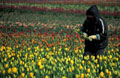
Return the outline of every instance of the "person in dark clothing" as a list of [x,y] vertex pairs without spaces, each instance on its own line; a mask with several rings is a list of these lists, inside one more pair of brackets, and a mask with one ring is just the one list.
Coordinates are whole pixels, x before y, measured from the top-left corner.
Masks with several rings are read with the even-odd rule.
[[89,55],[95,55],[93,56],[97,57],[97,55],[103,55],[104,53],[104,49],[107,47],[108,43],[108,30],[107,25],[104,19],[100,17],[97,6],[95,5],[93,5],[87,10],[86,15],[87,17],[82,27],[81,28],[81,32],[83,32],[83,36],[85,39],[85,45],[84,56]]

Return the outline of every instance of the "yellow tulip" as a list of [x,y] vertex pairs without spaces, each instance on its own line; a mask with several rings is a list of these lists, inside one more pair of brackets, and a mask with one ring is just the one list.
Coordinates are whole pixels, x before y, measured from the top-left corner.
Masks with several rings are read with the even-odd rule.
[[115,71],[114,74],[117,75],[117,73],[119,72]]
[[107,69],[105,70],[108,75],[109,70]]
[[108,57],[104,56],[104,60],[107,60],[107,58]]
[[45,78],[49,78],[50,77],[46,75]]
[[108,50],[108,54],[110,54],[110,50]]
[[91,72],[90,71],[89,67],[87,70],[87,73]]
[[29,70],[29,68],[27,68],[27,73]]
[[42,65],[41,64],[41,60],[38,61],[38,66]]
[[13,73],[17,73],[17,71],[18,71],[16,67],[13,67],[12,70]]
[[11,58],[11,55],[8,55],[9,58]]
[[97,70],[93,69],[93,72],[96,73],[96,71]]
[[29,66],[30,71],[32,71],[32,66]]
[[5,64],[5,68],[8,68],[8,64]]
[[83,69],[82,65],[80,65],[79,68],[81,71]]
[[74,70],[74,66],[72,66],[72,70]]
[[17,48],[20,46],[16,45],[16,49]]
[[41,47],[40,51],[43,52],[43,49]]
[[15,50],[12,50],[12,53],[15,53]]
[[58,55],[59,55],[63,52],[60,51],[58,51]]
[[63,71],[63,67],[61,67],[61,71]]
[[94,59],[96,60],[93,62],[98,63],[98,59]]
[[55,50],[55,47],[53,47],[53,50]]
[[48,74],[51,74],[51,71],[48,71]]
[[79,54],[80,53],[83,51],[79,50]]
[[104,72],[100,72],[100,77],[104,78],[102,77],[104,77]]
[[74,51],[76,52],[74,53],[78,53],[78,49]]
[[99,57],[100,61],[102,61],[102,56]]
[[69,62],[72,64],[74,64],[74,61],[72,60]]
[[86,76],[88,77],[86,78],[89,78],[90,74],[88,72]]
[[91,55],[93,56],[91,56],[92,60],[95,60],[95,56]]
[[80,78],[84,78],[84,74],[82,73],[81,72]]
[[101,56],[97,55],[97,59],[99,59],[99,57]]
[[5,74],[5,72],[7,71],[3,70],[2,73]]
[[88,60],[88,64],[91,64],[90,60],[89,62]]
[[46,48],[46,51],[49,51],[49,48]]
[[20,61],[20,64],[22,64],[22,61]]
[[22,67],[22,71],[24,71],[24,67]]
[[68,78],[66,76],[62,76],[62,78]]
[[82,60],[82,64],[84,64],[84,60]]
[[87,55],[87,59],[89,59],[89,55]]
[[69,68],[69,72],[72,72],[72,70],[73,69]]
[[94,65],[92,63],[91,67],[94,68]]
[[29,76],[32,78],[33,78],[33,73],[31,72],[30,71]]
[[113,68],[115,65],[115,63],[112,63]]
[[7,58],[4,58],[4,62],[8,61],[7,60]]
[[112,52],[114,52],[114,49],[111,49]]
[[111,60],[112,56],[112,55],[110,55],[109,57]]
[[97,68],[99,68],[99,64],[97,64]]
[[109,70],[108,75],[111,75],[111,71],[110,72]]
[[56,55],[59,53],[56,51],[55,54]]
[[116,51],[118,52],[119,50],[117,47]]
[[41,65],[39,67],[40,69],[44,69],[42,68],[45,66]]
[[21,73],[21,76],[24,77],[26,75],[23,73]]
[[27,48],[27,49],[29,52],[31,48]]
[[116,62],[120,59],[118,58],[114,59],[116,60]]
[[9,68],[7,72],[10,74],[11,72],[11,68]]
[[53,67],[53,71],[56,71],[56,69],[57,68]]
[[80,78],[80,75],[76,74],[76,78]]
[[27,64],[24,64],[25,69],[27,66]]

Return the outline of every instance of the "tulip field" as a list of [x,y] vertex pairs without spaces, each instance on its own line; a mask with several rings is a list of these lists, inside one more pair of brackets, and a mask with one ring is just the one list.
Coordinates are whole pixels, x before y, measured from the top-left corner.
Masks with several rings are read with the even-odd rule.
[[[65,14],[61,13],[41,12],[38,13],[29,11],[25,12],[25,11],[21,12],[21,11],[10,11],[1,10],[4,12],[0,12],[0,78],[120,78],[120,25],[119,21],[120,17],[111,17],[107,16],[111,19],[106,18],[108,17],[103,16],[108,24],[109,43],[107,47],[103,56],[97,56],[97,59],[95,59],[95,56],[87,56],[83,58],[85,44],[84,46],[84,39],[81,38],[80,29],[85,19],[85,16],[81,15]],[[100,68],[101,72],[99,74],[99,70]],[[91,60],[88,58],[92,58]]]

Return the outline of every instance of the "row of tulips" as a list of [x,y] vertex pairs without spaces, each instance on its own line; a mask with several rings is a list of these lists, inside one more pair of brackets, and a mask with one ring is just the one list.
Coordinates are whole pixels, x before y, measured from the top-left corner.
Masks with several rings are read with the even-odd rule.
[[[84,5],[82,9],[77,8],[76,10],[72,5],[73,8],[68,8],[66,9],[64,8],[68,6],[66,5],[67,6],[63,5],[63,7],[58,7],[60,6],[56,7],[57,6],[51,6],[50,3],[47,7],[47,5],[43,6],[45,5],[40,6],[42,5],[38,6],[30,6],[26,5],[28,6],[24,5],[19,5],[21,6],[15,5],[10,5],[12,4],[8,5],[2,4],[1,6],[0,4],[0,9],[10,9],[8,8],[12,9],[25,10],[39,11],[50,12],[66,13],[80,14],[85,14],[87,9],[84,8],[86,8]],[[108,11],[106,11],[102,10],[98,11],[101,13],[99,14],[107,15],[111,15],[120,16],[119,7],[116,7],[116,9],[113,8],[109,10],[113,10],[113,11],[109,11],[108,12],[109,7],[104,8]],[[118,12],[115,11],[115,10],[118,10],[116,11]]]
[[83,4],[92,5],[93,3],[99,5],[112,6],[120,6],[120,3],[119,5],[118,0],[101,0],[103,1],[99,0],[95,1],[97,0],[89,0],[91,1],[87,0],[68,0],[70,1],[66,0],[61,0],[63,1],[57,0],[44,0],[46,1],[41,0],[37,1],[39,0],[25,0],[27,1],[19,0],[5,0],[0,2],[14,3],[22,3],[20,2],[25,3],[38,3],[42,4],[40,3],[44,4],[42,3],[53,4]]

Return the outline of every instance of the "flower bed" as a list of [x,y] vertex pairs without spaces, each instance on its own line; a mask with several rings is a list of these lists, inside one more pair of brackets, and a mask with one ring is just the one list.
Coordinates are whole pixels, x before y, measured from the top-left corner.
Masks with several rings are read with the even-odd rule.
[[[98,56],[95,60],[95,56],[91,56],[92,58],[91,62],[89,59],[90,57],[88,56],[83,59],[84,47],[84,43],[83,45],[84,40],[81,37],[79,33],[79,29],[77,28],[81,27],[81,24],[77,24],[76,26],[70,25],[63,25],[59,26],[56,24],[44,24],[39,22],[35,24],[30,23],[16,22],[8,22],[0,21],[0,29],[1,33],[0,40],[1,38],[0,51],[0,58],[1,56],[0,63],[0,77],[11,77],[9,78],[18,77],[23,77],[27,78],[29,77],[34,78],[38,77],[47,78],[53,77],[66,78],[73,78],[73,77],[77,78],[82,77],[80,78],[89,77],[120,77],[119,72],[120,74],[120,34],[120,30],[119,26],[117,27],[110,25],[108,26],[109,32],[109,44],[107,48],[105,50],[105,55],[101,57]],[[99,75],[99,68],[102,70]],[[100,63],[98,63],[98,58],[100,61]],[[3,27],[6,26],[8,27]]]

